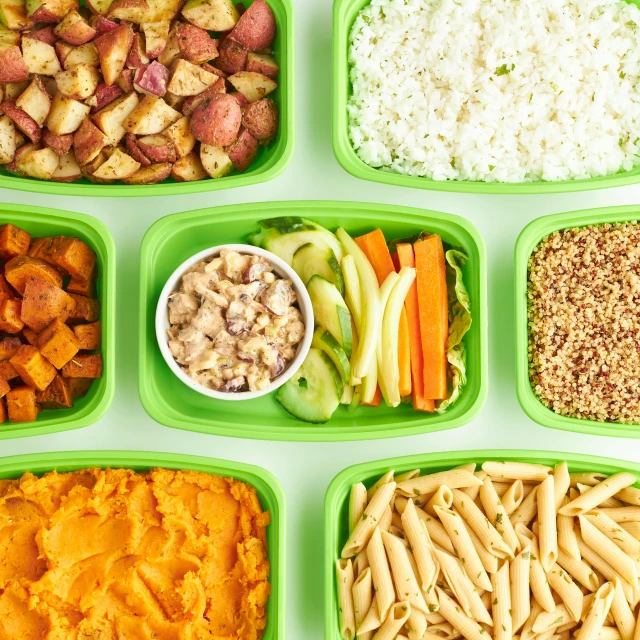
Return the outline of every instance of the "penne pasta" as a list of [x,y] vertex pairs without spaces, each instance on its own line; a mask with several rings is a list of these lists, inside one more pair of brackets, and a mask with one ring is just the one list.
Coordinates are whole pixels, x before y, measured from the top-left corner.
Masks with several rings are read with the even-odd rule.
[[600,512],[590,512],[583,516],[602,533],[605,535],[625,553],[633,558],[640,558],[640,541],[637,540],[619,525],[606,515]]
[[435,508],[436,506],[448,509],[451,507],[453,500],[452,492],[450,488],[442,484],[427,503],[425,509],[428,514],[434,517],[438,517]]
[[401,474],[396,475],[394,479],[398,483],[416,478],[420,475],[421,471],[420,469],[413,469],[415,470],[408,471]]
[[456,489],[480,485],[481,481],[468,471],[464,469],[453,469],[423,476],[400,483],[397,488],[398,493],[406,497],[412,497],[434,492],[442,485],[445,485],[451,489]]
[[472,463],[465,463],[454,468],[456,469],[460,469],[468,471],[470,473],[475,473],[477,467],[476,463],[470,462]]
[[530,614],[530,579],[531,545],[527,543],[513,561],[510,567],[511,600],[512,618],[512,632],[516,634],[525,623]]
[[[370,568],[366,568],[358,577],[355,581],[352,588],[353,605],[354,611],[356,630],[358,630],[366,617],[371,607],[373,599],[373,583]],[[369,640],[371,636],[371,630],[364,633],[357,633],[358,640]]]
[[352,532],[364,513],[368,501],[367,498],[367,490],[363,483],[359,483],[352,485],[351,489],[349,505],[349,531]]
[[570,486],[575,487],[579,484],[594,486],[607,479],[609,477],[605,474],[596,472],[588,472],[584,473],[570,473]]
[[608,498],[613,496],[620,491],[632,485],[636,482],[636,476],[627,472],[621,472],[609,477],[579,496],[568,504],[561,508],[562,515],[574,516],[578,516],[595,508]]
[[[575,560],[580,561],[580,555],[575,532],[574,518],[570,516],[563,516],[558,513],[556,520],[557,524],[558,547]],[[565,496],[561,505],[568,504],[569,499]]]
[[[416,513],[421,520],[425,522],[431,540],[434,544],[438,545],[450,553],[454,553],[454,548],[442,525],[435,519],[421,509],[416,508]],[[399,514],[403,514],[408,501],[405,497],[397,496],[395,504]]]
[[380,616],[377,604],[377,596],[373,596],[371,607],[360,625],[357,629],[357,638],[366,637],[367,634],[379,628],[381,624]]
[[351,533],[342,551],[341,558],[348,558],[352,557],[361,551],[366,545],[379,522],[388,507],[396,486],[394,481],[380,486],[373,497],[368,504],[360,520]]
[[390,483],[394,481],[394,471],[390,470],[382,476],[368,489],[367,494],[367,498],[368,502],[371,501],[374,495],[379,488],[383,485]]
[[382,539],[382,533],[379,527],[376,527],[367,548],[367,552],[371,571],[373,584],[376,596],[376,602],[380,621],[386,619],[387,614],[395,600],[395,592],[389,564]]
[[488,461],[482,464],[483,471],[493,478],[500,480],[508,479],[509,480],[516,480],[542,482],[553,470],[552,468],[544,465],[520,462],[500,462]]
[[[465,493],[469,496],[471,500],[475,500],[477,498],[479,491],[479,487],[482,485],[475,485],[477,486],[462,488],[461,491]],[[488,476],[484,471],[480,470],[474,472],[475,477],[476,477],[482,482]]]
[[508,488],[501,497],[502,504],[506,513],[510,517],[513,513],[520,505],[524,498],[523,484],[521,480],[515,480]]
[[411,608],[409,602],[398,602],[393,605],[389,611],[383,623],[378,629],[373,637],[373,640],[395,640],[396,636],[405,624],[409,617]]
[[553,473],[554,481],[554,503],[555,511],[557,512],[562,504],[564,499],[565,498],[570,486],[570,479],[567,462],[564,461],[555,466]]
[[537,537],[528,529],[519,523],[515,528],[515,530],[523,546],[530,545],[531,552],[530,563],[530,583],[532,592],[535,599],[545,611],[553,611],[556,605],[548,583],[546,575],[539,558],[539,553]]
[[498,570],[498,558],[488,550],[486,548],[472,529],[465,525],[468,534],[485,570],[488,573],[492,573]]
[[387,506],[379,520],[378,525],[382,531],[388,531],[388,530],[392,524],[393,520],[393,513],[390,507]]
[[534,633],[538,634],[550,631],[550,630],[554,632],[559,628],[566,625],[569,620],[570,622],[571,617],[569,612],[564,604],[559,604],[552,612],[543,611],[539,614],[533,624],[532,629]]
[[433,549],[426,524],[419,519],[416,508],[411,501],[408,501],[401,517],[401,521],[408,541],[412,548],[414,557],[417,567],[421,590],[424,592],[430,592],[435,585],[439,571],[439,568],[436,562]]
[[514,529],[517,524],[523,524],[526,528],[537,515],[537,500],[538,486],[536,486],[523,500],[521,504],[511,516],[510,519]]
[[572,578],[580,583],[584,587],[594,593],[599,587],[600,583],[596,574],[590,566],[582,560],[577,560],[567,554],[561,547],[559,550],[557,564],[569,574]]
[[[529,616],[522,629],[520,636],[520,640],[533,640],[537,634],[533,630],[533,626],[539,615],[544,611],[540,604],[534,599],[531,603],[531,611]],[[554,606],[553,611],[555,608],[555,602]]]
[[[599,507],[608,508],[624,507],[626,505],[621,501],[612,496],[604,500],[598,505]],[[578,484],[577,488],[580,494],[586,493],[592,488],[587,485]]]
[[598,508],[593,510],[599,512],[603,513],[617,523],[636,522],[640,522],[640,507],[632,506],[627,507],[609,508]]
[[619,523],[620,527],[635,538],[636,540],[640,540],[640,522],[622,522],[624,523]]
[[540,561],[545,571],[549,571],[557,559],[557,537],[555,499],[554,495],[554,478],[551,474],[539,486],[537,497],[538,509],[538,523],[539,529],[538,540],[540,557]]
[[581,617],[583,602],[583,595],[581,590],[574,582],[570,575],[555,563],[547,573],[547,579],[552,590],[559,596],[566,607],[573,620],[579,621]]
[[633,505],[640,506],[640,489],[633,487],[628,487],[623,489],[614,496],[617,499],[625,503]]
[[600,631],[598,635],[598,640],[623,640],[619,630],[615,627],[609,626],[603,626]]
[[636,625],[636,621],[632,611],[625,597],[620,580],[615,578],[614,583],[614,593],[611,606],[611,613],[622,640],[633,640]]
[[354,578],[358,579],[357,578],[365,569],[369,567],[368,555],[366,549],[364,549],[358,554],[353,562],[354,572]]
[[405,625],[409,632],[408,635],[408,640],[422,640],[423,636],[427,629],[427,621],[424,614],[412,608],[410,614]]
[[472,583],[479,588],[491,591],[491,581],[484,567],[468,532],[467,528],[459,514],[451,510],[436,506],[437,515],[442,523],[450,538],[459,558],[463,559],[464,563],[465,569]]
[[597,640],[612,603],[614,592],[614,588],[611,582],[607,582],[598,589],[594,596],[593,601],[580,629],[576,635],[577,640]]
[[510,547],[506,543],[495,528],[474,502],[470,501],[468,496],[457,490],[453,490],[453,504],[465,522],[474,531],[485,548],[498,558],[513,558],[514,554]]
[[480,489],[480,498],[483,505],[486,517],[493,523],[496,529],[514,554],[520,549],[520,545],[512,525],[501,501],[494,489],[493,484],[490,478],[485,478],[483,485]]
[[355,637],[356,627],[352,590],[354,582],[353,568],[351,560],[340,559],[336,561],[336,574],[338,590],[338,598],[340,629],[342,637],[346,640],[351,640]]
[[513,631],[512,628],[512,616],[510,574],[510,569],[509,562],[505,561],[497,572],[493,573],[491,577],[493,597],[492,604],[492,610],[494,634],[494,640],[512,640]]
[[440,612],[444,618],[468,640],[487,640],[485,629],[477,622],[462,612],[456,605],[455,601],[445,594],[442,589],[437,588],[437,592],[440,604]]

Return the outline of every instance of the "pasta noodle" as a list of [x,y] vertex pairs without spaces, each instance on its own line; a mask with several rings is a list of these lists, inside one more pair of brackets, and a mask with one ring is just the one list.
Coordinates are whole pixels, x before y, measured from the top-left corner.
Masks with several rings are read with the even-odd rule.
[[408,540],[412,548],[417,567],[420,580],[420,586],[423,592],[429,592],[433,589],[439,572],[439,568],[435,560],[433,549],[426,524],[421,522],[417,515],[415,507],[411,501],[408,501],[405,509],[401,517],[401,521]]
[[511,601],[512,617],[512,632],[517,633],[524,624],[528,618],[530,613],[530,565],[531,559],[530,544],[526,544],[523,549],[515,558],[510,567]]
[[636,482],[636,476],[627,472],[620,472],[604,480],[576,498],[567,505],[561,508],[561,515],[578,516],[595,508],[608,498],[613,496],[620,491],[632,485]]
[[455,601],[445,594],[443,590],[437,588],[437,592],[440,604],[440,611],[445,619],[468,640],[487,640],[485,629],[476,621],[465,614],[456,606]]
[[611,582],[607,582],[599,588],[595,595],[591,606],[580,629],[576,635],[577,640],[597,640],[612,603],[614,592],[614,588]]
[[450,470],[422,476],[403,482],[398,485],[398,494],[408,497],[417,496],[429,493],[435,492],[441,485],[445,485],[451,489],[457,489],[465,487],[479,486],[482,482],[466,469],[452,469]]
[[366,634],[379,628],[381,623],[377,602],[377,596],[374,595],[371,606],[364,619],[357,630],[357,638],[366,637]]
[[595,592],[600,585],[599,579],[591,567],[587,563],[582,560],[577,560],[566,553],[563,549],[559,549],[557,564],[569,574],[573,579],[578,581],[583,586],[591,592]]
[[604,474],[596,472],[589,472],[585,473],[570,473],[570,486],[575,487],[579,484],[594,486],[605,480],[608,476]]
[[633,487],[628,487],[615,494],[614,498],[626,503],[633,505],[640,506],[640,489]]
[[538,505],[538,520],[539,532],[538,536],[540,556],[540,561],[545,571],[549,571],[557,559],[557,540],[556,517],[554,490],[554,476],[548,476],[539,486],[537,497]]
[[436,506],[448,509],[451,507],[453,499],[451,489],[445,485],[441,485],[433,495],[425,507],[425,511],[433,517],[437,517],[435,509]]
[[511,640],[513,634],[512,629],[512,616],[509,562],[505,561],[497,572],[492,574],[491,578],[493,595],[492,608],[494,635],[494,640]]
[[367,504],[367,490],[363,483],[358,483],[353,485],[352,486],[350,495],[349,512],[349,532],[353,531],[356,525],[361,519]]
[[373,640],[394,640],[396,636],[408,619],[410,614],[410,604],[407,602],[400,602],[394,604],[389,611],[383,623],[379,628],[373,638]]
[[340,620],[340,628],[342,636],[345,640],[352,640],[355,636],[356,627],[354,611],[354,606],[352,594],[352,588],[354,583],[353,568],[351,560],[340,559],[336,561],[336,574],[338,586],[338,596]]
[[588,513],[584,517],[602,533],[605,535],[625,553],[633,558],[638,558],[640,555],[640,542],[631,535],[604,513]]
[[[475,485],[477,486],[462,488],[461,491],[465,493],[469,496],[471,500],[475,500],[477,498],[479,491],[479,487],[482,485]],[[474,474],[482,483],[487,476],[487,475],[483,470],[474,472]]]
[[520,505],[510,517],[511,522],[514,527],[518,524],[523,524],[526,528],[537,515],[537,499],[538,487],[536,486],[524,499]]
[[[558,513],[557,518],[557,531],[559,552],[562,550],[576,561],[580,561],[580,555],[575,532],[574,518],[570,516],[563,516]],[[565,496],[561,505],[568,504],[569,499]]]
[[566,461],[564,461],[555,466],[553,474],[554,480],[554,501],[555,511],[557,512],[562,504],[570,485],[570,478]]
[[523,484],[521,480],[515,480],[509,487],[501,497],[501,499],[504,509],[508,516],[511,516],[516,509],[520,506],[524,498]]
[[529,544],[531,549],[530,566],[530,583],[532,592],[535,599],[545,611],[553,611],[555,607],[555,602],[548,583],[545,572],[540,561],[539,556],[538,542],[536,536],[528,529],[519,523],[515,528],[516,532],[520,539],[522,546]]
[[612,601],[611,610],[612,615],[622,640],[633,640],[636,623],[634,616],[625,597],[620,580],[614,579],[614,593]]
[[555,563],[547,573],[547,577],[550,587],[559,595],[574,621],[579,621],[581,616],[583,603],[583,595],[580,589],[574,582],[570,575],[566,572],[558,565]]
[[394,471],[390,470],[382,476],[368,489],[367,494],[367,500],[370,501],[372,500],[373,496],[376,492],[382,485],[390,483],[394,481]]
[[[352,588],[353,603],[356,629],[360,627],[371,607],[373,599],[373,583],[370,568],[366,568],[358,577],[355,581]],[[369,640],[371,636],[371,631],[357,634],[358,640]]]
[[505,510],[502,502],[499,498],[494,488],[490,478],[486,478],[480,490],[480,496],[486,516],[494,525],[497,531],[508,545],[513,553],[517,552],[520,547],[518,539],[514,531],[508,515]]
[[490,477],[498,479],[503,479],[529,481],[541,482],[554,470],[550,467],[537,464],[518,462],[500,462],[488,461],[482,464],[482,468]]
[[388,612],[395,600],[395,593],[389,565],[383,544],[381,531],[379,527],[376,527],[369,543],[367,550],[376,597],[376,602],[380,621],[386,618]]

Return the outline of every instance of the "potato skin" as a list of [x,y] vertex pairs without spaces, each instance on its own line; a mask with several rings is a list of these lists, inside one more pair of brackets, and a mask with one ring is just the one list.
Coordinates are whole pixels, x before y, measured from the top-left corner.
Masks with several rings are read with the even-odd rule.
[[243,129],[235,142],[225,149],[234,166],[239,172],[243,172],[250,166],[254,159],[258,149],[258,141],[247,129]]
[[236,100],[227,94],[219,94],[203,101],[193,112],[191,123],[191,130],[195,138],[201,142],[215,146],[229,146],[237,139],[242,119],[241,107]]
[[243,109],[242,122],[243,126],[258,140],[262,142],[273,138],[277,134],[278,128],[278,110],[274,102],[270,98],[265,98],[249,104]]
[[241,17],[229,36],[233,40],[237,41],[246,48],[255,51],[268,48],[274,40],[276,33],[276,25],[275,18],[271,9],[264,0],[255,0]]
[[226,37],[219,49],[219,55],[214,64],[219,69],[227,73],[232,74],[244,70],[247,62],[248,50],[239,43]]

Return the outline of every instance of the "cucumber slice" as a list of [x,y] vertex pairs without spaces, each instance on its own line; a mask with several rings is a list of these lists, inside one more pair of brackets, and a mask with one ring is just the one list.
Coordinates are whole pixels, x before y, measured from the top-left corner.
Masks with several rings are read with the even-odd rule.
[[342,347],[347,357],[351,358],[352,346],[352,330],[350,313],[344,300],[335,285],[319,275],[313,275],[307,284],[307,288],[313,307],[315,319],[315,323],[327,329]]
[[284,385],[277,390],[276,397],[285,410],[297,418],[310,423],[323,423],[329,420],[339,405],[343,392],[343,384],[337,369],[325,352],[315,348],[311,348],[305,360],[300,368]]
[[322,241],[322,245],[309,243],[303,245],[297,249],[293,256],[292,263],[293,268],[300,277],[305,285],[313,275],[320,275],[330,282],[336,285],[341,295],[344,295],[344,280],[340,266],[332,249]]
[[321,350],[330,358],[338,370],[344,385],[350,385],[351,369],[349,361],[344,350],[330,332],[320,326],[316,328],[313,337],[312,346]]
[[262,228],[258,233],[252,234],[247,238],[249,243],[263,248],[273,253],[291,265],[295,251],[301,246],[308,243],[321,245],[325,244],[332,249],[338,262],[342,259],[342,247],[335,235],[320,225],[307,219],[295,217],[282,217],[259,221]]

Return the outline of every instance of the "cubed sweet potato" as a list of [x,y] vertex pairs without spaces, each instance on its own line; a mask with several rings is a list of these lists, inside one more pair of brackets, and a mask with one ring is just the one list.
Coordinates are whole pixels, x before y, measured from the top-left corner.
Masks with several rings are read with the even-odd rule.
[[89,280],[93,271],[96,261],[96,257],[95,253],[86,243],[79,239],[74,237],[68,237],[63,240],[55,253],[54,258],[56,265],[65,273],[78,280],[85,281]]
[[58,248],[65,238],[64,236],[55,236],[53,237],[45,237],[32,239],[28,254],[31,257],[35,257],[55,266],[54,257]]
[[69,328],[66,324],[59,319],[56,319],[38,335],[38,347],[42,355],[52,364],[59,370],[76,355],[80,348],[78,340],[73,330]]
[[79,280],[71,279],[67,286],[66,291],[71,294],[76,294],[92,298],[96,296],[95,271],[94,273],[89,281],[85,282]]
[[25,383],[34,388],[40,390],[45,390],[55,377],[57,373],[56,369],[40,352],[37,348],[30,345],[22,345],[13,357],[9,361],[14,367],[18,374]]
[[36,398],[42,409],[54,409],[69,408],[73,406],[72,398],[69,387],[66,380],[59,373],[45,390],[36,392]]
[[38,335],[40,335],[28,327],[25,326],[23,329],[22,334],[24,338],[29,344],[33,346],[37,346],[38,342]]
[[24,326],[24,322],[21,319],[21,310],[22,302],[18,299],[14,299],[12,300],[5,300],[0,305],[0,331],[12,334],[16,334],[20,332]]
[[6,262],[10,260],[16,256],[26,254],[29,248],[30,242],[30,234],[26,231],[12,224],[0,225],[0,259]]
[[[72,329],[78,342],[79,348],[81,350],[95,351],[101,349],[101,322],[97,322],[77,325]],[[1,349],[2,342],[0,342],[0,347]]]
[[100,354],[78,354],[69,362],[61,370],[63,377],[70,378],[87,378],[96,379],[101,377],[102,371],[102,358]]
[[13,423],[36,421],[39,411],[35,389],[28,386],[20,386],[9,391],[6,396],[6,402],[9,421]]
[[63,279],[58,269],[41,259],[28,256],[20,255],[10,260],[5,266],[5,276],[7,280],[20,294],[24,294],[26,283],[29,278],[34,278],[45,281],[57,287],[62,287]]
[[17,351],[23,342],[17,337],[8,337],[0,340],[0,362],[8,361]]
[[93,383],[94,379],[88,378],[74,377],[76,378],[66,378],[64,379],[72,400],[85,396]]
[[6,422],[8,418],[7,407],[5,398],[1,398],[3,399],[0,399],[0,423],[2,423]]
[[18,378],[19,376],[15,368],[10,362],[11,361],[8,361],[0,363],[0,376],[8,380],[12,380]]
[[69,318],[75,307],[75,300],[60,288],[45,281],[34,278],[29,278],[25,288],[22,306],[21,319],[27,326],[37,332],[43,331],[54,319],[59,318],[64,322]]
[[0,377],[0,398],[4,398],[4,397],[11,389],[11,387],[8,381],[4,378]]
[[10,299],[17,297],[14,291],[8,283],[4,275],[0,274],[0,302]]
[[100,309],[100,304],[98,300],[94,298],[90,298],[75,294],[69,294],[75,303],[75,307],[74,309],[68,318],[69,323],[88,322],[94,322],[99,319]]

